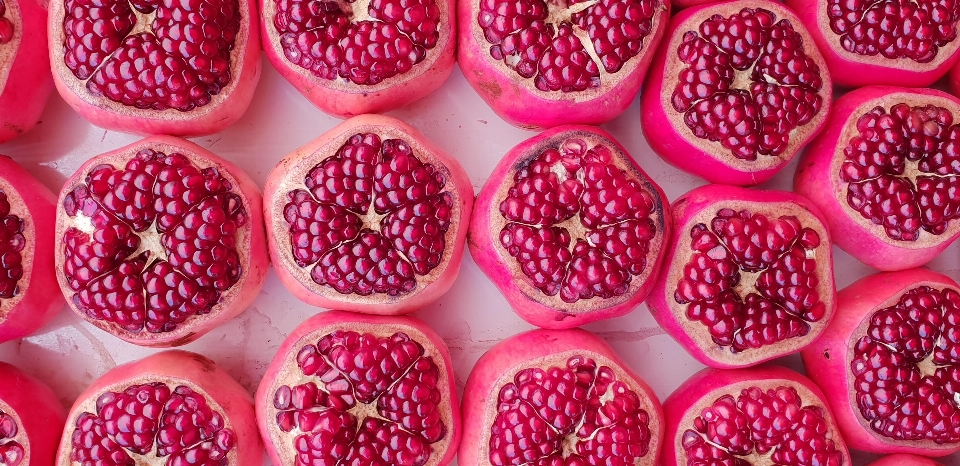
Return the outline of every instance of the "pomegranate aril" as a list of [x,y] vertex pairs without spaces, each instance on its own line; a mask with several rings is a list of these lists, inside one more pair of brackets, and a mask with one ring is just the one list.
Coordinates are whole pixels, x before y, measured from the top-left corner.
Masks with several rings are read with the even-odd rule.
[[940,49],[957,38],[957,22],[960,18],[960,10],[953,1],[933,0],[921,2],[903,2],[892,0],[885,0],[874,2],[847,2],[840,0],[829,0],[826,10],[831,30],[840,37],[839,43],[846,51],[860,55],[871,56],[880,55],[889,59],[907,59],[922,63],[934,61]]
[[15,439],[20,431],[17,421],[14,417],[0,410],[0,464],[7,466],[18,466],[22,461],[25,455],[25,451],[20,442]]
[[9,299],[18,294],[18,283],[24,273],[21,254],[26,244],[26,239],[23,233],[25,225],[23,220],[18,216],[11,213],[11,207],[5,193],[0,189],[0,299]]
[[430,358],[424,357],[415,362],[406,375],[395,382],[394,386],[378,398],[377,407],[378,412],[388,420],[398,423],[407,431],[418,433],[429,442],[436,442],[443,438],[446,432],[446,427],[442,422],[440,410],[441,394],[437,386],[439,379],[439,371],[435,363]]

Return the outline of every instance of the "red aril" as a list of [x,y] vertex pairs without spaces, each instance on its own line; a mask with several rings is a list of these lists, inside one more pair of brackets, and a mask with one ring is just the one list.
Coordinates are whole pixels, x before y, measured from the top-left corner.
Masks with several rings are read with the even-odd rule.
[[47,12],[46,2],[39,0],[1,0],[0,5],[0,142],[8,141],[33,128],[37,123],[48,99],[53,89],[53,85],[47,53],[47,39],[46,34]]
[[255,0],[105,0],[52,0],[50,4],[49,27],[50,58],[55,83],[61,96],[83,117],[103,128],[140,134],[203,135],[219,132],[240,118],[248,107],[260,76],[260,43]]
[[706,369],[696,374],[679,387],[664,403],[666,430],[662,464],[681,466],[721,465],[752,466],[781,465],[852,466],[846,445],[826,404],[824,394],[808,379],[788,369],[775,366],[760,366],[747,369],[724,370]]
[[933,259],[960,235],[959,202],[954,192],[960,187],[960,167],[953,161],[960,159],[960,100],[936,90],[881,87],[860,88],[845,95],[835,102],[825,131],[806,150],[800,162],[794,183],[795,191],[812,201],[826,216],[836,245],[862,262],[881,270],[899,270],[919,266]]
[[274,465],[293,466],[333,465],[408,466],[444,466],[453,459],[460,439],[460,415],[453,370],[448,349],[441,338],[421,321],[407,317],[373,316],[331,310],[310,318],[293,331],[283,343],[260,384],[257,394],[258,425]]
[[273,66],[311,102],[325,112],[343,118],[369,113],[383,113],[419,100],[439,88],[451,73],[455,64],[456,37],[455,0],[260,0],[263,47]]
[[458,456],[459,466],[568,465],[652,466],[656,464],[663,439],[663,414],[659,401],[649,386],[626,365],[603,340],[583,330],[536,330],[511,337],[497,344],[482,356],[470,374],[464,393],[464,433]]
[[754,185],[764,182],[784,167],[824,125],[832,95],[831,76],[809,33],[790,10],[779,3],[767,0],[742,0],[700,6],[683,10],[672,19],[664,45],[658,51],[645,86],[642,104],[642,129],[653,150],[670,164],[714,183],[740,185]]
[[960,4],[952,0],[884,0],[862,1],[832,0],[786,0],[787,4],[796,11],[798,16],[808,29],[822,52],[836,84],[849,87],[884,84],[911,87],[928,86],[944,75],[956,61],[960,42],[957,38],[957,24],[960,19]]
[[866,466],[943,466],[942,464],[931,459],[924,457],[905,454],[893,454],[885,457],[871,463]]
[[824,390],[845,438],[852,448],[878,453],[910,453],[928,456],[943,456],[960,450],[960,331],[960,286],[949,277],[924,269],[912,269],[903,271],[877,274],[862,279],[838,292],[838,307],[834,321],[816,342],[801,353],[809,376]]
[[670,232],[669,206],[665,194],[612,136],[599,128],[582,126],[565,126],[548,130],[519,144],[505,155],[479,194],[471,223],[469,246],[473,258],[522,318],[535,325],[546,328],[569,328],[628,313],[646,297],[658,272],[665,250],[664,243]]
[[168,466],[258,466],[262,464],[263,448],[257,431],[253,402],[246,390],[212,361],[198,354],[182,351],[165,351],[141,360],[116,367],[99,378],[79,396],[68,415],[56,462],[57,466],[87,465],[133,466],[137,465]]
[[464,0],[459,2],[459,41],[458,62],[466,79],[494,111],[509,123],[528,129],[545,128],[565,124],[601,124],[618,116],[630,105],[639,90],[650,61],[662,37],[669,18],[670,0],[593,0],[561,2],[542,0]]
[[410,312],[436,300],[451,287],[459,272],[467,225],[473,203],[473,186],[459,162],[412,127],[392,117],[365,115],[348,120],[282,159],[267,179],[265,190],[265,210],[270,253],[275,269],[284,285],[300,299],[315,306],[377,314],[397,314]]
[[52,390],[45,384],[11,365],[0,362],[0,422],[0,466],[54,465],[57,452],[57,448],[67,413]]
[[189,343],[243,311],[257,295],[265,279],[268,263],[263,227],[261,194],[251,179],[235,165],[186,140],[159,135],[95,157],[83,165],[63,186],[57,208],[56,241],[56,268],[60,286],[74,312],[98,328],[134,344],[159,347],[179,346]]
[[823,332],[831,320],[835,310],[832,247],[824,217],[805,199],[792,193],[779,191],[760,191],[716,185],[709,185],[692,190],[675,201],[673,208],[674,233],[665,247],[670,252],[647,303],[659,325],[701,363],[718,368],[750,366],[798,351],[812,342]]

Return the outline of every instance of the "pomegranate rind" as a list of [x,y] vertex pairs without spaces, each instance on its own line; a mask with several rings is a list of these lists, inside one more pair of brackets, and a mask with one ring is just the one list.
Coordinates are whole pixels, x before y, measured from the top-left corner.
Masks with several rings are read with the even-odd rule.
[[237,121],[249,107],[261,75],[261,51],[256,0],[238,0],[240,20],[240,27],[230,54],[230,81],[217,95],[212,95],[209,103],[186,112],[171,108],[161,111],[130,106],[102,97],[93,96],[86,88],[86,81],[80,81],[64,63],[63,45],[65,36],[63,22],[65,14],[64,0],[50,1],[47,31],[49,43],[49,65],[53,71],[53,80],[60,95],[73,109],[90,122],[105,129],[141,135],[169,135],[187,137],[208,135],[221,131]]
[[18,368],[0,361],[0,410],[14,417],[19,427],[19,431],[16,439],[24,448],[24,456],[20,463],[24,465],[54,465],[62,429],[66,418],[66,411],[60,401],[49,386]]
[[827,129],[812,142],[802,156],[794,180],[794,190],[808,199],[825,214],[836,245],[865,264],[882,271],[904,270],[925,264],[938,255],[960,236],[960,221],[950,221],[945,232],[937,236],[921,229],[918,241],[900,241],[889,238],[882,225],[876,225],[856,211],[847,202],[847,184],[840,179],[840,167],[845,159],[844,151],[850,140],[858,134],[857,123],[860,117],[878,106],[888,110],[894,105],[904,103],[913,106],[937,105],[951,111],[956,119],[960,116],[960,100],[940,91],[929,89],[911,89],[883,86],[872,86],[851,91],[833,103]]
[[168,350],[145,358],[115,367],[94,381],[77,399],[68,414],[54,465],[69,466],[75,464],[71,459],[73,434],[76,429],[76,420],[83,413],[97,413],[97,399],[106,392],[120,392],[132,385],[160,382],[165,384],[172,390],[179,386],[186,386],[205,397],[209,407],[223,415],[225,429],[232,430],[236,438],[236,445],[226,454],[227,463],[231,466],[259,466],[262,462],[264,449],[257,431],[253,399],[241,385],[213,361],[199,354],[180,350]]
[[942,464],[929,458],[919,456],[904,454],[896,454],[887,456],[868,464],[867,466],[943,466]]
[[600,88],[576,93],[547,92],[537,89],[532,79],[524,78],[490,56],[488,43],[477,20],[480,6],[480,0],[458,1],[459,44],[457,61],[467,81],[496,114],[512,125],[531,130],[570,124],[599,125],[615,118],[627,109],[639,91],[654,54],[663,37],[670,14],[670,0],[661,0],[661,7],[652,19],[653,29],[643,40],[643,50],[624,64],[622,69],[612,75],[604,73],[601,78],[611,81],[602,83]]
[[47,20],[46,2],[35,0],[6,0],[6,16],[14,25],[14,35],[10,42],[0,45],[0,142],[6,142],[33,128],[37,123],[49,97],[53,91],[53,80],[46,57],[48,47],[46,34]]
[[865,334],[870,318],[876,311],[896,304],[903,293],[920,286],[929,286],[936,289],[951,288],[960,291],[960,285],[947,276],[922,268],[901,271],[880,273],[860,279],[837,293],[837,312],[833,322],[818,340],[801,352],[808,376],[825,392],[833,394],[828,400],[844,437],[852,448],[875,453],[907,453],[928,456],[942,456],[960,451],[960,442],[941,445],[929,440],[917,441],[906,441],[885,437],[875,432],[861,414],[856,402],[855,380],[850,368],[858,339]]
[[490,428],[497,414],[498,397],[501,387],[511,382],[518,371],[532,367],[547,367],[565,364],[568,358],[575,355],[584,355],[614,370],[619,380],[625,383],[639,396],[650,419],[649,428],[651,434],[649,452],[638,462],[636,466],[651,466],[657,464],[664,436],[665,419],[663,409],[655,393],[645,381],[633,372],[605,341],[591,333],[581,329],[555,330],[538,329],[512,336],[496,344],[479,359],[468,377],[463,396],[463,440],[460,445],[457,462],[461,466],[489,466],[489,448]]
[[[787,165],[800,150],[821,131],[827,119],[829,103],[832,99],[831,75],[809,32],[804,28],[794,13],[780,3],[767,0],[741,0],[703,5],[682,10],[671,19],[666,40],[658,50],[653,62],[650,74],[644,84],[641,107],[641,128],[651,147],[664,161],[680,169],[713,183],[743,186],[753,186],[768,180]],[[782,153],[777,156],[758,154],[755,161],[739,160],[719,143],[697,137],[683,121],[683,114],[675,110],[671,101],[678,74],[685,66],[676,56],[685,32],[699,30],[700,23],[716,14],[727,16],[738,13],[745,8],[762,8],[773,12],[778,19],[788,19],[803,40],[803,50],[819,67],[823,86],[819,92],[824,105],[809,122],[791,131],[789,143]]]
[[744,389],[751,387],[770,389],[785,386],[795,388],[805,406],[816,406],[823,410],[829,433],[837,450],[843,454],[842,465],[852,465],[850,453],[838,427],[837,422],[826,403],[824,394],[811,380],[787,368],[770,365],[749,368],[725,370],[708,368],[696,373],[679,387],[663,403],[666,429],[661,465],[687,465],[687,459],[682,444],[682,437],[685,430],[693,427],[693,420],[700,415],[703,409],[715,403],[717,399],[725,395],[737,395]]
[[[267,233],[270,256],[277,274],[284,286],[302,301],[319,307],[382,315],[395,315],[408,313],[433,302],[449,290],[459,273],[470,216],[473,206],[473,188],[468,176],[457,160],[415,128],[393,117],[377,115],[361,115],[347,120],[283,158],[268,176],[264,190],[264,215],[268,222]],[[446,178],[445,191],[454,196],[450,226],[445,235],[446,243],[441,262],[426,275],[416,275],[417,286],[413,290],[394,296],[375,292],[367,296],[340,293],[332,287],[318,284],[311,279],[310,270],[297,264],[291,250],[287,224],[283,216],[284,207],[288,202],[287,193],[296,189],[304,189],[304,180],[311,169],[327,158],[333,157],[349,138],[357,133],[374,133],[385,139],[390,138],[406,140],[420,160],[431,165]]]
[[[180,346],[190,343],[243,312],[257,296],[265,281],[270,261],[265,245],[266,237],[263,225],[262,195],[255,183],[244,171],[231,162],[190,141],[170,136],[152,136],[121,148],[94,157],[81,166],[74,175],[69,178],[62,188],[56,205],[55,268],[57,281],[69,306],[77,315],[98,328],[123,340],[140,346],[164,348]],[[173,331],[161,333],[153,333],[146,330],[131,332],[114,323],[91,318],[72,301],[71,297],[74,293],[64,273],[65,255],[64,235],[74,222],[63,207],[64,199],[79,185],[84,184],[87,176],[95,166],[109,164],[121,170],[141,149],[150,149],[168,154],[181,153],[199,169],[214,167],[221,176],[232,185],[231,191],[241,199],[247,216],[245,224],[237,229],[236,250],[240,260],[241,275],[238,281],[222,293],[219,303],[213,306],[209,313],[192,316]]]
[[946,74],[960,57],[960,39],[955,39],[948,44],[940,48],[935,58],[929,63],[919,63],[909,58],[890,59],[878,54],[874,56],[861,55],[844,50],[840,45],[839,36],[832,31],[827,13],[827,0],[786,0],[786,4],[795,11],[798,17],[810,32],[823,55],[836,85],[853,88],[871,85],[894,85],[908,87],[927,87]]
[[[760,191],[720,185],[707,185],[688,192],[674,201],[672,210],[674,228],[670,242],[666,248],[669,252],[656,284],[647,301],[651,313],[662,328],[682,346],[689,354],[702,363],[713,368],[726,369],[752,366],[793,353],[814,342],[830,323],[836,308],[831,239],[825,218],[815,206],[806,199],[791,192],[779,191]],[[787,339],[761,349],[750,349],[737,353],[731,352],[730,347],[719,346],[711,338],[708,327],[701,322],[690,320],[686,314],[688,305],[676,303],[675,292],[691,253],[691,229],[700,222],[708,226],[719,210],[725,208],[763,214],[769,217],[796,216],[803,227],[813,229],[820,236],[820,244],[815,250],[819,281],[818,290],[821,302],[825,304],[826,311],[821,321],[809,322],[811,329],[807,335]]]
[[672,0],[675,8],[678,9],[689,8],[689,7],[721,2],[726,0]]
[[314,105],[324,112],[339,118],[347,118],[370,113],[383,113],[406,106],[427,96],[439,88],[448,78],[453,71],[456,60],[456,0],[437,0],[441,20],[438,25],[439,37],[436,45],[427,51],[426,58],[412,67],[409,71],[387,79],[376,85],[358,85],[339,77],[335,80],[319,79],[308,70],[297,65],[286,58],[281,43],[280,34],[273,25],[277,0],[260,0],[260,35],[262,39],[264,53],[276,70]]
[[22,338],[36,332],[56,316],[64,306],[61,294],[49,292],[58,286],[54,265],[55,250],[49,246],[54,243],[55,208],[56,196],[18,164],[8,157],[0,155],[0,190],[6,194],[11,205],[11,213],[20,217],[24,227],[25,247],[21,252],[24,275],[17,283],[20,290],[17,296],[0,301],[0,342]]
[[439,370],[439,382],[437,388],[441,391],[443,398],[441,409],[446,432],[443,438],[437,442],[429,444],[433,451],[425,466],[445,466],[455,458],[462,433],[460,404],[457,392],[453,367],[448,347],[440,335],[422,321],[408,316],[380,316],[337,311],[326,311],[309,318],[292,331],[281,345],[258,387],[256,398],[257,424],[263,439],[267,446],[267,452],[274,465],[292,466],[297,464],[292,434],[281,431],[277,425],[277,410],[274,406],[274,396],[279,386],[294,384],[307,378],[297,364],[297,354],[304,346],[315,345],[324,336],[339,330],[373,334],[382,337],[388,337],[398,332],[404,333],[424,348],[423,357],[431,357]]

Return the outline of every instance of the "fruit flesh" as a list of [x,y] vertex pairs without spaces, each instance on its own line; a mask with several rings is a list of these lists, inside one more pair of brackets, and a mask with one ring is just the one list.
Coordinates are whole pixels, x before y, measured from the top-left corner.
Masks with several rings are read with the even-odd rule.
[[6,194],[0,189],[0,306],[3,300],[9,300],[19,294],[18,282],[24,273],[22,252],[26,244],[26,239],[23,234],[24,230],[24,224],[22,219],[11,211],[11,206]]
[[25,454],[24,446],[16,440],[20,430],[17,420],[11,415],[0,410],[0,464],[7,466],[18,466],[23,461]]

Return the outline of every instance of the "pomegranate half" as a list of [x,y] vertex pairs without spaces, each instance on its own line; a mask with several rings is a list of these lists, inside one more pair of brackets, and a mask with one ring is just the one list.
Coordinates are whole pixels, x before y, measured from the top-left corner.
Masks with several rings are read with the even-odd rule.
[[893,454],[895,455],[890,455],[868,464],[867,466],[943,466],[942,464],[931,459],[924,457],[905,454]]
[[679,387],[664,403],[666,434],[661,464],[678,466],[727,465],[747,466],[790,465],[852,466],[850,455],[821,391],[808,379],[786,368],[774,366],[759,366],[755,368],[727,370],[706,369],[696,374]]
[[264,49],[273,66],[301,93],[324,112],[343,118],[369,113],[383,113],[409,104],[426,96],[441,86],[452,72],[455,63],[456,37],[455,0],[360,0],[356,1],[318,0],[260,0],[261,28]]
[[53,90],[53,83],[47,56],[46,26],[47,22],[47,3],[42,0],[0,0],[0,142],[6,142],[33,128],[37,124],[48,99]]
[[786,0],[812,35],[823,54],[836,84],[848,87],[860,87],[868,85],[893,85],[911,87],[925,87],[944,76],[957,60],[960,43],[957,39],[960,10],[954,0],[927,0],[913,1],[891,0],[857,1],[837,0]]
[[910,270],[876,274],[859,280],[838,293],[838,309],[834,321],[816,342],[801,353],[809,376],[829,395],[829,401],[845,438],[853,448],[878,453],[910,453],[928,456],[941,456],[960,451],[960,286],[949,277],[924,269]]
[[55,206],[56,196],[18,164],[8,157],[0,155],[0,342],[22,338],[36,332],[54,318],[64,305],[61,294],[50,291],[57,288],[53,245],[56,216]]
[[62,429],[66,418],[66,412],[61,403],[54,393],[47,385],[9,364],[0,362],[0,464],[8,466],[54,465]]
[[51,0],[49,8],[49,55],[55,83],[60,95],[84,118],[105,129],[141,134],[161,134],[195,136],[219,132],[240,118],[249,106],[261,72],[259,31],[256,0]]
[[867,87],[850,92],[835,102],[826,130],[807,149],[800,162],[794,182],[795,191],[811,200],[825,214],[836,244],[855,258],[879,270],[899,270],[919,266],[933,259],[960,235],[960,199],[954,193],[960,186],[960,146],[960,100],[940,91],[886,87]]
[[56,267],[60,287],[73,311],[93,325],[126,341],[143,346],[167,347],[187,344],[243,311],[257,295],[265,279],[268,263],[262,217],[261,194],[251,179],[235,165],[188,141],[172,137],[155,136],[90,159],[64,184],[57,208],[56,241]]
[[786,165],[823,127],[832,97],[831,78],[823,59],[811,37],[792,11],[777,2],[766,0],[740,0],[699,6],[683,10],[672,19],[665,44],[658,51],[644,89],[641,128],[654,151],[670,164],[714,183],[740,185],[755,185],[766,181]]
[[546,128],[566,124],[601,124],[618,116],[630,105],[639,90],[652,57],[663,35],[670,12],[670,0],[587,0],[583,1],[513,0],[460,0],[459,4],[459,42],[458,61],[466,80],[498,115],[511,124],[528,129]]
[[56,461],[56,466],[89,465],[133,466],[137,465],[172,466],[261,466],[263,458],[263,447],[257,432],[253,402],[247,391],[212,361],[198,354],[182,351],[166,351],[114,368],[98,379],[79,396],[68,415]]
[[316,306],[377,314],[397,314],[410,312],[436,300],[451,287],[459,272],[468,221],[473,203],[472,184],[460,164],[416,129],[392,117],[365,115],[350,119],[282,159],[268,177],[265,189],[265,207],[270,254],[282,283],[301,300]]
[[663,438],[663,413],[658,399],[649,386],[626,365],[603,340],[586,331],[574,330],[536,330],[511,337],[499,343],[482,356],[470,374],[464,393],[464,433],[458,456],[459,466],[552,465],[584,465],[651,466],[656,464]]
[[260,384],[257,394],[257,414],[260,431],[274,465],[282,466],[349,465],[394,466],[444,466],[453,459],[461,435],[459,406],[450,354],[442,338],[421,321],[407,317],[373,316],[330,310],[310,318],[293,331],[283,343]]
[[675,201],[673,207],[674,234],[665,248],[669,251],[665,265],[647,302],[652,314],[663,329],[699,361],[711,367],[728,368],[750,366],[795,352],[813,342],[829,324],[835,311],[832,245],[824,217],[805,199],[792,193],[779,191],[760,191],[717,185],[708,185],[692,190]]
[[479,194],[471,223],[469,245],[472,257],[524,320],[543,328],[569,328],[628,313],[646,297],[658,272],[665,251],[664,244],[670,232],[669,204],[664,193],[612,136],[599,128],[583,126],[565,126],[548,130],[519,144],[505,155]]

